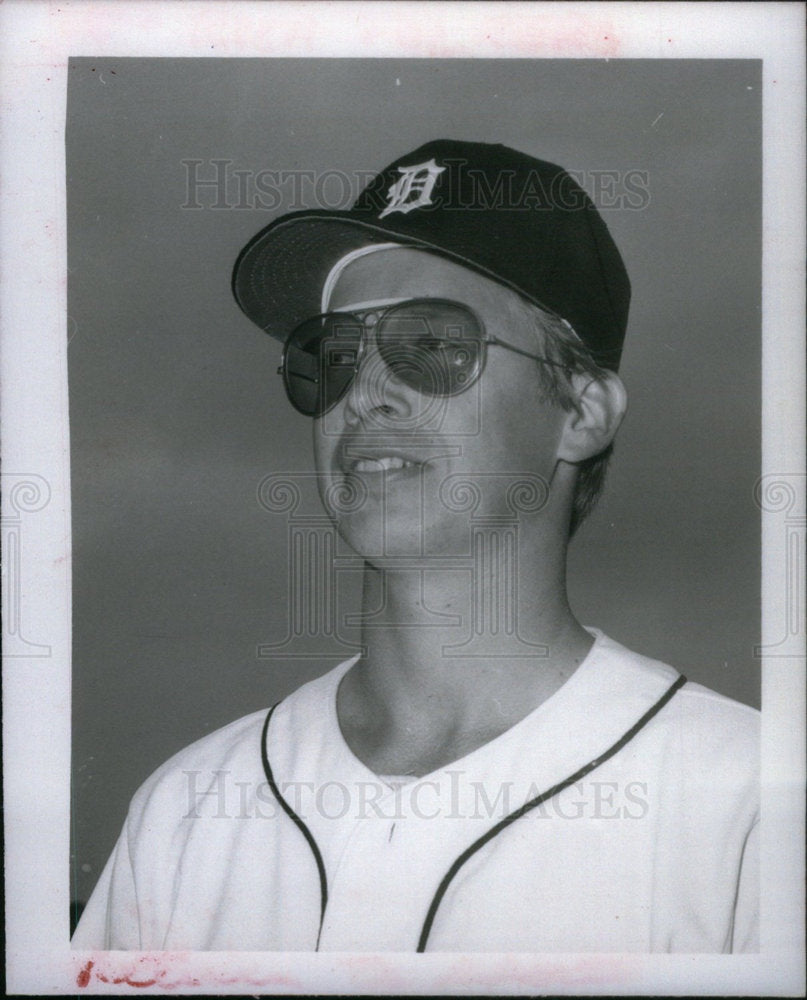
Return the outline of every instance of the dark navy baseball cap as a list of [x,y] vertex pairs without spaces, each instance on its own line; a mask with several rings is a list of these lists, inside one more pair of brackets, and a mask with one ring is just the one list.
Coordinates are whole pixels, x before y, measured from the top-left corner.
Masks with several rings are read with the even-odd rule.
[[368,184],[349,210],[304,210],[281,216],[256,235],[241,252],[234,267],[233,292],[240,307],[249,318],[271,336],[284,340],[296,325],[320,312],[322,286],[334,265],[349,252],[364,246],[393,242],[424,249],[451,259],[519,293],[523,298],[570,324],[601,367],[617,370],[629,314],[630,284],[621,256],[592,200],[565,169],[501,145],[437,139],[394,161]]

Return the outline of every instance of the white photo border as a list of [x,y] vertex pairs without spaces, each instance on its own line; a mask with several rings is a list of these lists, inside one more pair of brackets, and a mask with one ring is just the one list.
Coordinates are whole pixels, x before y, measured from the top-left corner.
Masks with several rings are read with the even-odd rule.
[[[797,555],[805,549],[803,284],[804,214],[804,5],[799,3],[428,3],[74,2],[7,1],[0,10],[2,212],[0,218],[2,349],[4,712],[7,986],[10,993],[444,994],[799,995],[804,977],[804,704],[803,563],[790,564],[787,550],[795,534]],[[65,119],[68,57],[357,57],[661,58],[763,58],[763,465],[759,496],[763,519],[762,648],[775,646],[786,632],[789,644],[763,660],[763,923],[760,955],[361,955],[272,953],[72,952],[68,940],[70,764],[70,489],[66,314]],[[26,645],[48,647],[47,658],[10,654]]]

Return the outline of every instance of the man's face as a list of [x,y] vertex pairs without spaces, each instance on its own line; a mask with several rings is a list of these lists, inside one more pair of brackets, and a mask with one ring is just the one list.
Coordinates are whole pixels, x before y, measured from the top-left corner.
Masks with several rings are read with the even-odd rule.
[[[538,363],[498,346],[490,346],[482,377],[464,393],[446,398],[426,396],[393,377],[379,356],[372,336],[368,336],[361,366],[348,392],[332,410],[314,422],[314,448],[323,501],[347,543],[370,562],[381,566],[387,556],[468,555],[470,518],[497,516],[512,519],[519,510],[517,497],[533,509],[523,517],[539,519],[556,463],[556,450],[566,413],[542,401]],[[536,331],[513,292],[457,264],[423,251],[408,248],[377,251],[350,263],[336,281],[328,311],[360,311],[367,306],[417,298],[442,298],[468,305],[483,321],[486,331],[532,354],[542,354]]]

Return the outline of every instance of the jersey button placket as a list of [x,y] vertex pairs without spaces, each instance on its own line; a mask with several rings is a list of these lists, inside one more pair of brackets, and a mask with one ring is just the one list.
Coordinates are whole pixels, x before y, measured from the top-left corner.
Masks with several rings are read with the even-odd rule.
[[408,828],[412,819],[405,805],[406,797],[396,788],[380,798],[358,818],[330,880],[329,900],[320,940],[320,950],[387,950],[404,947],[403,941],[412,936],[408,926],[414,917],[407,913],[406,898],[407,873],[411,860],[407,858]]

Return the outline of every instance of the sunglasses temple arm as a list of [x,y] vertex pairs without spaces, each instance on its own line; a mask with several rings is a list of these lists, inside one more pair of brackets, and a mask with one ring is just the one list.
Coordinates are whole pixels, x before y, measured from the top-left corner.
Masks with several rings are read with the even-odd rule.
[[526,351],[508,343],[490,334],[487,339],[487,343],[494,344],[502,347],[520,355],[543,363],[551,366],[568,370],[569,366],[564,364],[552,361],[546,358]]

